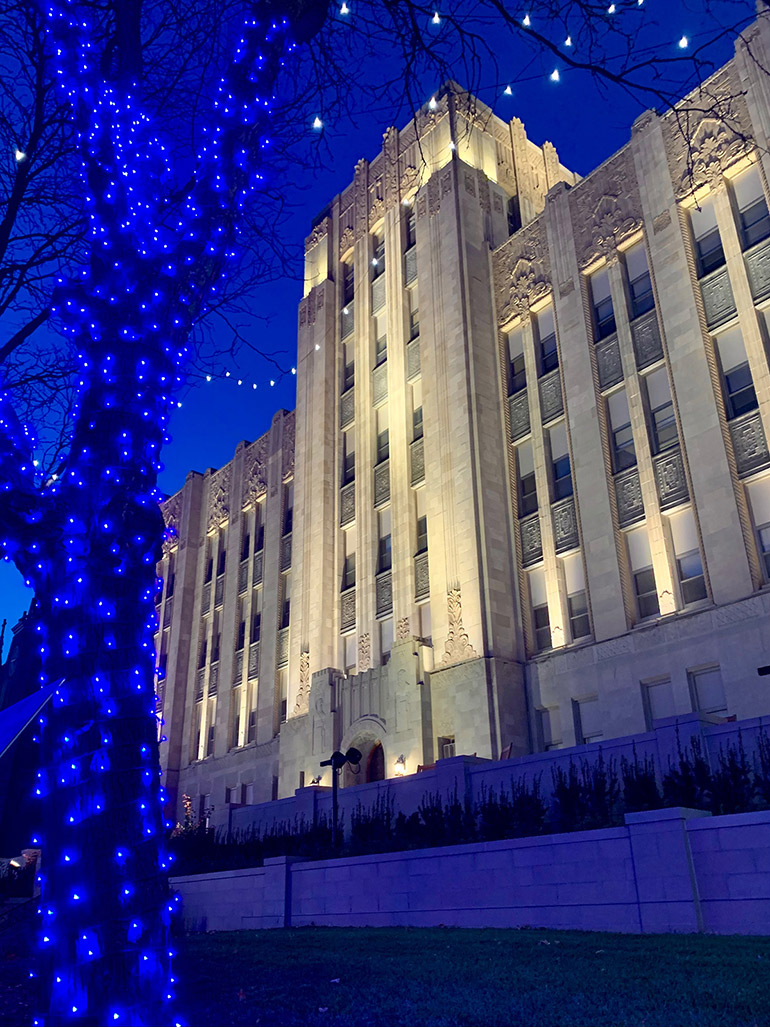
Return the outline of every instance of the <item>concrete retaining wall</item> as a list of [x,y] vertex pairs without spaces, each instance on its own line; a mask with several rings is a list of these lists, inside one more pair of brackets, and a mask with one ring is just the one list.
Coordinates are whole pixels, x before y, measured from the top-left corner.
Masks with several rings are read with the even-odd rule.
[[627,815],[625,827],[313,862],[286,857],[267,860],[263,868],[175,878],[171,886],[183,896],[185,924],[189,930],[228,930],[305,925],[515,927],[528,926],[641,933],[707,931],[717,933],[770,934],[770,812],[715,817],[700,811],[679,808]]

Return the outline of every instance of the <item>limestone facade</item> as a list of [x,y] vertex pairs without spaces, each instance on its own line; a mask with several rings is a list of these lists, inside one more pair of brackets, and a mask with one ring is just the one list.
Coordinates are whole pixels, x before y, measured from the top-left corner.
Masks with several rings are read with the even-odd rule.
[[162,757],[171,790],[197,797],[201,807],[281,798],[317,777],[332,748],[362,750],[362,780],[416,770],[457,752],[496,758],[644,731],[656,719],[693,710],[745,719],[770,710],[763,668],[770,663],[770,395],[770,217],[767,206],[770,165],[770,29],[761,18],[727,63],[682,110],[639,117],[626,146],[582,180],[562,166],[552,144],[532,144],[518,118],[508,124],[450,83],[401,131],[390,128],[374,161],[359,160],[352,184],[330,204],[306,241],[306,286],[298,312],[297,411],[276,413],[270,432],[253,444],[241,443],[226,468],[195,475],[163,507],[169,526],[159,610],[159,702],[164,718]]

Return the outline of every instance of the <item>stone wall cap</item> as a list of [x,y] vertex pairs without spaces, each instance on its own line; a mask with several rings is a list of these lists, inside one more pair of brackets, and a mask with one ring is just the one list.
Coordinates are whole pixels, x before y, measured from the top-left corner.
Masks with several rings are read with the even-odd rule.
[[700,810],[683,807],[674,807],[655,810],[624,814],[625,824],[630,825],[663,821],[686,820],[694,818],[712,818],[711,811]]

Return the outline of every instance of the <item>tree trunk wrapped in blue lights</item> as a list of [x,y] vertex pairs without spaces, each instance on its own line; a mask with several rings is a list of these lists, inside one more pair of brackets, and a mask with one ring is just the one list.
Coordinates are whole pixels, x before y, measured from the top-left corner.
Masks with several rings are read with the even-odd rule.
[[[4,485],[0,507],[3,555],[15,561],[36,593],[30,623],[41,658],[41,683],[64,679],[40,722],[41,766],[37,788],[43,804],[39,842],[43,850],[41,946],[43,950],[40,1024],[174,1024],[163,809],[154,696],[155,569],[164,532],[156,484],[161,446],[188,350],[188,334],[234,254],[238,212],[261,184],[260,156],[267,143],[273,82],[293,46],[286,19],[246,20],[228,72],[221,81],[188,194],[169,216],[167,200],[172,181],[164,149],[143,109],[137,67],[138,2],[115,4],[117,52],[108,79],[93,38],[86,5],[53,3],[46,12],[59,81],[79,136],[83,186],[91,226],[88,264],[79,280],[59,283],[55,313],[77,348],[80,376],[69,457],[58,479],[37,483],[31,456],[33,441],[15,417],[6,396],[0,397],[0,468]],[[317,11],[298,33],[313,34],[324,20],[323,4]]]

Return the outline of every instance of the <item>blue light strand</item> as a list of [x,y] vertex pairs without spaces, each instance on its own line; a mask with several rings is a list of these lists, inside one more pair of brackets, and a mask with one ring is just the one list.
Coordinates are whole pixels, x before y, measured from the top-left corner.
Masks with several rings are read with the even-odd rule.
[[172,908],[165,891],[163,792],[160,787],[154,693],[155,571],[163,530],[156,482],[161,448],[189,353],[188,334],[236,254],[238,213],[264,183],[259,156],[268,148],[272,84],[293,49],[285,19],[264,25],[248,19],[228,72],[220,82],[192,188],[175,220],[166,218],[165,205],[172,177],[167,154],[141,104],[141,87],[135,82],[126,87],[104,80],[90,22],[77,0],[52,1],[46,12],[58,87],[70,106],[78,135],[90,242],[90,264],[72,280],[58,282],[53,312],[62,331],[73,339],[78,355],[78,388],[70,450],[63,473],[42,483],[35,481],[32,433],[14,417],[7,395],[0,393],[1,554],[17,564],[37,596],[30,618],[40,664],[39,684],[64,677],[38,727],[43,763],[34,789],[43,802],[45,828],[33,843],[43,846],[40,946],[45,955],[43,1007],[34,1023],[176,1024],[169,927]]

